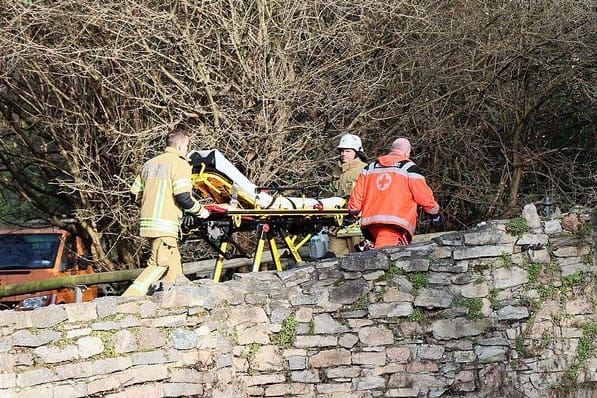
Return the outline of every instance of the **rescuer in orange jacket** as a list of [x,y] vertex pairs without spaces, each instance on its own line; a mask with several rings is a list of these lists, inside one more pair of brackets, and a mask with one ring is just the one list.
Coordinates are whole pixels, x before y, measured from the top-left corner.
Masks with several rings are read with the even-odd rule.
[[417,205],[422,206],[423,210],[432,217],[432,222],[440,222],[440,208],[432,192],[420,170],[409,158],[412,144],[405,138],[398,138],[393,142],[390,153],[379,158],[365,167],[357,179],[355,186],[352,191],[348,203],[348,209],[355,213],[360,211],[362,228],[366,236],[372,237],[376,248],[387,246],[405,245],[410,243],[415,231],[417,219]]

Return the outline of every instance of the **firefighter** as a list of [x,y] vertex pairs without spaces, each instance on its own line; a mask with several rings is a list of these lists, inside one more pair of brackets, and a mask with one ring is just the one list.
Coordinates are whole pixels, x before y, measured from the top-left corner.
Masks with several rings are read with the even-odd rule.
[[365,237],[372,238],[375,248],[387,246],[406,245],[410,243],[415,231],[417,219],[417,205],[422,206],[424,212],[430,216],[434,225],[441,222],[440,208],[432,192],[420,170],[409,158],[412,146],[407,138],[398,138],[392,143],[390,153],[379,158],[365,167],[359,176],[351,193],[348,205],[350,211],[356,213],[361,212],[361,223]]
[[[339,161],[333,171],[333,175],[334,179],[333,183],[334,195],[337,196],[348,198],[357,178],[361,171],[366,165],[367,157],[363,150],[361,139],[357,135],[349,134],[345,134],[341,136],[337,149],[339,150]],[[331,236],[328,250],[336,256],[342,256],[355,251],[355,245],[362,239],[359,232],[354,236]]]
[[181,220],[183,212],[203,218],[209,217],[209,212],[192,196],[191,166],[185,157],[187,153],[190,139],[189,134],[185,129],[178,127],[168,134],[166,141],[167,145],[163,153],[147,161],[143,166],[141,173],[136,178],[130,190],[135,199],[140,199],[140,236],[148,238],[151,246],[151,253],[146,269],[123,295],[144,295],[152,284],[158,280],[166,272],[163,281],[172,284],[182,272],[181,258],[178,247],[178,241]]

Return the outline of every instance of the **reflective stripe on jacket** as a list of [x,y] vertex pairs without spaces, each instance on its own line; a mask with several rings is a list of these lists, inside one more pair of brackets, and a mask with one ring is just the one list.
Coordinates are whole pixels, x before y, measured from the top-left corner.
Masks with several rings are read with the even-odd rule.
[[[167,146],[165,152],[151,159],[145,163],[140,174],[136,178],[129,191],[138,197],[141,193],[140,226],[140,236],[147,237],[178,237],[180,222],[182,211],[175,201],[175,195],[186,192],[192,192],[191,172],[192,168],[186,159],[175,149]],[[190,211],[192,213],[195,207],[198,212],[201,207],[197,201]]]
[[425,212],[432,215],[439,213],[440,208],[418,167],[411,161],[399,152],[391,152],[366,166],[359,176],[351,193],[347,208],[361,211],[361,222],[363,227],[375,224],[395,225],[409,232],[412,238],[415,231],[417,219],[417,205],[422,206]]

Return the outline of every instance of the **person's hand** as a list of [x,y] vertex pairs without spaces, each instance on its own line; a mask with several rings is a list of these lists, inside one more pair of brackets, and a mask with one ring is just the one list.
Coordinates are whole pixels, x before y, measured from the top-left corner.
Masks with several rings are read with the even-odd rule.
[[181,226],[184,231],[189,231],[195,227],[196,221],[196,215],[186,214],[182,217],[181,224]]
[[206,219],[210,217],[210,211],[204,206],[202,206],[202,207],[199,213],[198,212],[198,217],[202,219]]
[[443,224],[443,217],[441,213],[439,213],[435,215],[430,215],[430,221],[434,229],[438,230],[438,231],[442,228]]
[[355,223],[357,220],[358,219],[354,216],[349,214],[350,215],[345,216],[342,221],[342,227],[348,227]]

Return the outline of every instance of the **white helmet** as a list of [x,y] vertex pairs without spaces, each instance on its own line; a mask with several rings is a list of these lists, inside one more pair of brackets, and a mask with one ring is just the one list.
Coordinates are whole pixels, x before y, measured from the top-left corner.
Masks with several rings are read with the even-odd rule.
[[352,134],[345,134],[341,136],[339,143],[337,147],[339,149],[352,149],[357,152],[361,152],[363,151],[361,139],[357,136]]

